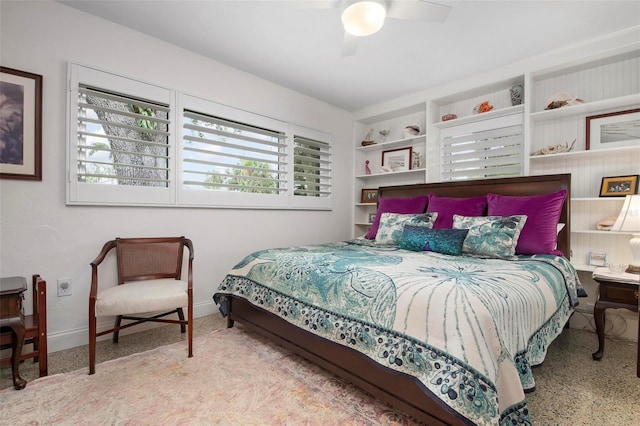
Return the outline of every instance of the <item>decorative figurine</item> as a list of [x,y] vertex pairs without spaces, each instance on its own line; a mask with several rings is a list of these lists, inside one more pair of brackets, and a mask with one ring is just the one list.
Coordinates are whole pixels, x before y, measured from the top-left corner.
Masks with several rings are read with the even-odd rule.
[[390,134],[390,130],[383,129],[378,132],[380,134],[381,138],[381,142],[385,142],[386,141],[389,134]]
[[512,86],[510,90],[510,95],[512,107],[513,106],[519,105],[523,103],[523,85],[521,84],[517,84],[513,86]]
[[371,170],[369,166],[369,160],[366,160],[365,163],[365,173],[366,175],[370,175],[371,174]]
[[366,134],[364,139],[361,143],[362,146],[368,146],[376,143],[375,142],[372,138],[373,136],[374,130],[372,127]]
[[423,163],[423,158],[419,152],[413,150],[412,154],[411,169],[418,169],[422,167]]

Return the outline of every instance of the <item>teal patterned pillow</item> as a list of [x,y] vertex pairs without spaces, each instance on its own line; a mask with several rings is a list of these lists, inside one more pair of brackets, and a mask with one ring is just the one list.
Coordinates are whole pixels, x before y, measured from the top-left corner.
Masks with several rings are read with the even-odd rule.
[[464,241],[462,249],[463,253],[466,253],[491,257],[504,258],[508,258],[514,256],[518,239],[526,221],[527,215],[497,216],[470,217],[454,215],[453,226],[454,229],[469,229],[468,234]]
[[405,225],[402,239],[399,245],[399,248],[416,251],[432,251],[444,254],[454,255],[458,255],[462,254],[462,246],[468,231],[467,229],[432,229],[420,226],[410,225]]
[[375,238],[376,244],[398,244],[402,238],[404,226],[406,224],[411,224],[431,228],[437,217],[437,213],[411,214],[383,213],[380,218],[380,224]]

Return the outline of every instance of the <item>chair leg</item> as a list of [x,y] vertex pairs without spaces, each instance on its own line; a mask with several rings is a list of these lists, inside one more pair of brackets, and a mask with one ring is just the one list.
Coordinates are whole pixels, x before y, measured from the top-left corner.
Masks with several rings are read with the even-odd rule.
[[[185,321],[184,313],[182,308],[177,308],[177,313],[180,320],[181,321]],[[181,328],[181,333],[185,333],[186,331],[186,326],[183,322],[180,326]]]
[[193,308],[191,304],[189,307],[188,305],[188,357],[193,357]]
[[90,316],[89,321],[89,375],[95,374],[95,364],[96,358],[95,354],[96,350],[96,316]]
[[113,334],[113,340],[112,338],[113,343],[118,343],[119,339],[119,330],[117,330],[120,326],[121,325],[122,317],[123,316],[119,315],[116,318],[114,328],[116,328]]

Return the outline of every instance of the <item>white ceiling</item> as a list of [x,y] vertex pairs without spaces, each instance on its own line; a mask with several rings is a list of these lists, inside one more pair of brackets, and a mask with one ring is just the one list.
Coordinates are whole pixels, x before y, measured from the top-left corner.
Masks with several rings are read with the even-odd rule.
[[[498,1],[436,1],[454,7],[444,24],[388,19],[379,32],[362,40],[354,57],[341,57],[343,31],[340,20],[340,1],[216,0],[203,1],[59,0],[64,4],[128,27],[345,109],[353,111],[542,53],[586,39],[640,25],[640,1],[549,0],[545,1],[502,0]],[[319,3],[331,3],[332,8],[315,8]]]

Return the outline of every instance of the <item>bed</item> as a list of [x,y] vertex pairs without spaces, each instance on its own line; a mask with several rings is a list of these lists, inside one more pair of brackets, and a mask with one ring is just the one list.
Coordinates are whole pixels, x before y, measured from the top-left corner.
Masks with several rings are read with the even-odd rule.
[[[270,249],[249,254],[228,273],[213,296],[230,328],[236,321],[299,354],[427,424],[527,424],[531,422],[524,393],[536,389],[531,367],[543,363],[549,343],[560,334],[583,292],[576,271],[561,253],[570,253],[570,174],[521,177],[384,187],[379,189],[377,236],[321,245]],[[441,202],[487,199],[482,217],[466,216],[453,207],[454,217]],[[549,230],[549,213],[553,222],[553,246],[544,253],[518,254],[529,249],[524,246]],[[382,203],[408,203],[427,198],[426,204],[413,213],[399,211],[386,213]],[[435,231],[438,216],[442,221],[448,213],[453,224],[441,223]],[[465,245],[476,238],[482,243],[476,247]],[[508,251],[494,255],[497,247]],[[440,211],[429,212],[431,204]],[[525,228],[527,220],[534,228]]]

